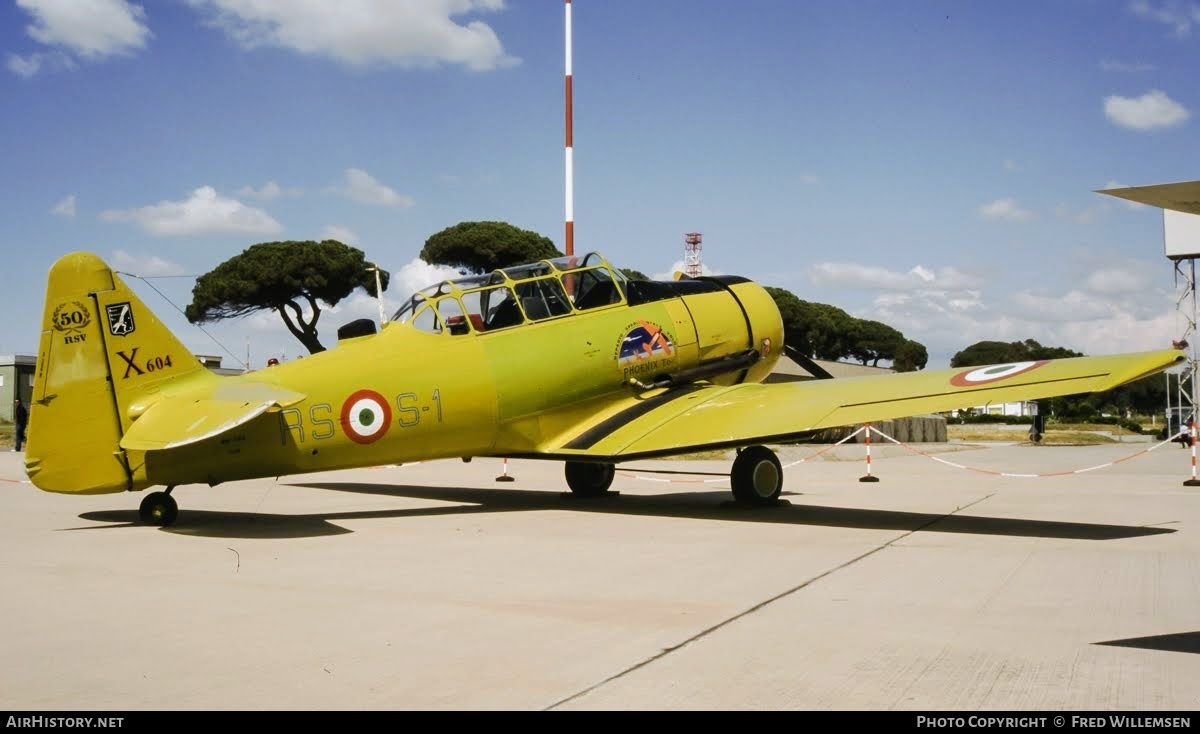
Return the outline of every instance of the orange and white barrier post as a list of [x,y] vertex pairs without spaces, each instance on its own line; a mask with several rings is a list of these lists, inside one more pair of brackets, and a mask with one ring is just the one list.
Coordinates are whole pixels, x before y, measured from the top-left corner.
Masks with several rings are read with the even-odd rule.
[[864,425],[866,437],[865,438],[867,474],[859,478],[859,482],[878,482],[879,478],[871,474],[871,434],[872,430],[869,422]]
[[1197,479],[1197,426],[1194,418],[1189,421],[1189,426],[1191,450],[1191,478],[1183,482],[1183,486],[1200,486],[1200,480]]
[[513,477],[508,474],[507,463],[507,457],[503,457],[503,473],[495,478],[495,481],[502,482],[511,482],[515,481],[514,477]]

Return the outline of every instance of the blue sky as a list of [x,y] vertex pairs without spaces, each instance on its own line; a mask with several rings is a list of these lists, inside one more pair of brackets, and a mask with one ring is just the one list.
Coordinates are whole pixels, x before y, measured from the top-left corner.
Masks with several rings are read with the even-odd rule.
[[[974,341],[1032,339],[1093,354],[1160,348],[1185,333],[1172,266],[1163,253],[1161,212],[1093,192],[1098,189],[1197,179],[1200,5],[1172,0],[1014,2],[796,2],[792,0],[575,0],[573,4],[575,251],[599,250],[618,265],[665,276],[682,265],[685,232],[701,232],[706,270],[739,274],[895,327],[928,347],[932,369]],[[199,354],[223,354],[227,366],[303,353],[274,313],[206,326],[215,341],[181,317],[195,277],[259,241],[337,238],[356,246],[395,275],[387,309],[437,274],[416,259],[427,236],[461,221],[496,219],[539,232],[564,248],[564,5],[558,0],[155,0],[4,0],[0,6],[0,161],[0,241],[4,278],[0,354],[36,352],[46,271],[63,253],[92,250],[126,273],[137,292]],[[359,294],[321,315],[322,340],[332,346],[340,323],[379,312],[375,301]]]

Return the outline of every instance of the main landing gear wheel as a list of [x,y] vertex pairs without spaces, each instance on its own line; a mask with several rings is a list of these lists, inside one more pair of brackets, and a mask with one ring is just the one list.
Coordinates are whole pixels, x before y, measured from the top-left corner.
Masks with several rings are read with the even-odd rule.
[[170,488],[166,491],[154,492],[144,497],[139,508],[139,518],[142,523],[148,525],[169,526],[174,523],[178,515],[178,507],[176,501],[170,496]]
[[573,494],[580,497],[598,497],[606,494],[615,476],[615,465],[603,463],[579,462],[565,462],[565,476],[568,486]]
[[781,494],[783,479],[781,464],[774,452],[764,446],[754,445],[740,450],[733,464],[730,475],[732,491],[736,500],[743,503],[762,506],[775,504]]

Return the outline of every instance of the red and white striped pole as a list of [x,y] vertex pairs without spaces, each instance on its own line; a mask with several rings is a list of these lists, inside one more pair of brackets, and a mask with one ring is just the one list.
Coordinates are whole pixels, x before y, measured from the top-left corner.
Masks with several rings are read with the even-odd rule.
[[866,449],[866,455],[867,473],[858,480],[861,482],[877,482],[880,480],[871,474],[871,425],[869,422],[864,425],[866,437],[865,441]]
[[507,457],[503,457],[503,473],[495,478],[495,481],[502,482],[510,482],[515,481],[514,477],[508,474],[508,468]]
[[1194,416],[1189,421],[1189,429],[1191,449],[1191,478],[1183,482],[1183,486],[1200,486],[1200,479],[1197,479],[1197,426]]
[[573,152],[572,113],[572,57],[571,0],[565,0],[565,255],[573,255]]

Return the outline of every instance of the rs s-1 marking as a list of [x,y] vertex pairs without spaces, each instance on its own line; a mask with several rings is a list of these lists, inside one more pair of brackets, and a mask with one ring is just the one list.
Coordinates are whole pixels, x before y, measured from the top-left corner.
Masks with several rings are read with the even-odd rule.
[[[355,400],[346,402],[349,408],[343,428],[353,433],[352,438],[356,443],[368,443],[382,437],[388,428],[375,424],[375,419],[386,417],[402,428],[414,428],[421,424],[423,414],[427,423],[443,423],[443,416],[440,389],[434,389],[428,402],[423,403],[417,393],[400,393],[394,399],[395,409],[378,405],[356,393]],[[310,439],[319,441],[331,438],[335,435],[340,416],[328,402],[309,406],[307,414],[296,408],[287,408],[280,411],[281,441],[286,444],[288,434],[293,433],[296,443],[303,443]],[[359,415],[365,411],[371,414],[369,422]]]

